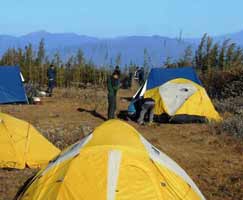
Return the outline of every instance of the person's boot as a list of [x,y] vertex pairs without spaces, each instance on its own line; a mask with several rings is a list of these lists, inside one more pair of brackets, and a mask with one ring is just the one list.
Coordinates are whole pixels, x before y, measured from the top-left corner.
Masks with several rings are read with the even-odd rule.
[[153,122],[149,122],[148,125],[150,127],[155,127],[157,125]]
[[144,121],[138,121],[138,124],[141,125],[145,125]]

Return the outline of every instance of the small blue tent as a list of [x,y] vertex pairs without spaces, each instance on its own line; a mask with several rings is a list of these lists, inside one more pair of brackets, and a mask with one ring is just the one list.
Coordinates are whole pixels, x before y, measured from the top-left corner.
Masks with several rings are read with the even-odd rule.
[[0,104],[17,103],[26,103],[28,102],[27,98],[23,84],[19,67],[15,66],[0,66]]

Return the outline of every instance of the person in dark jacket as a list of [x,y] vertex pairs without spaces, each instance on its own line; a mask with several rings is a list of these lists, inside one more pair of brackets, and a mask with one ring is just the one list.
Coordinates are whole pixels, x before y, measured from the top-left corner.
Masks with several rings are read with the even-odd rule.
[[47,93],[50,95],[48,96],[52,96],[52,93],[55,86],[56,78],[56,71],[54,65],[50,65],[50,66],[47,71],[48,85]]
[[115,70],[112,75],[108,78],[107,82],[108,94],[108,119],[113,119],[115,118],[116,104],[116,100],[117,92],[120,86],[120,82],[119,79],[120,73],[116,70]]
[[140,70],[138,66],[137,66],[134,73],[134,80],[138,81],[139,77],[139,72]]
[[145,77],[145,74],[144,69],[142,66],[139,71],[138,76],[139,85],[142,86],[143,85],[145,80],[144,81]]
[[128,87],[131,88],[132,86],[132,82],[133,74],[130,70],[129,74],[128,83]]
[[120,67],[117,65],[114,70],[114,72],[117,72],[119,77],[120,77],[121,73]]

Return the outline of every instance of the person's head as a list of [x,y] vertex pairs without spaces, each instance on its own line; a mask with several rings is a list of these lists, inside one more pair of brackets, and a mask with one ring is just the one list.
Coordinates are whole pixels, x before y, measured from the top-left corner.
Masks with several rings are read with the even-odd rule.
[[51,69],[54,69],[54,65],[52,63],[50,66]]
[[117,65],[116,64],[115,70],[120,70],[120,67]]
[[114,71],[112,75],[113,78],[115,79],[119,79],[119,75],[120,75],[118,71]]

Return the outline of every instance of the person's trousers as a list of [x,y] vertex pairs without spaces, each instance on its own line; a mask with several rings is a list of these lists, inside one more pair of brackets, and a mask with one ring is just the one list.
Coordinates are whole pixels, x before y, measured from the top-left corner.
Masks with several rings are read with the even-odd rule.
[[140,113],[139,120],[138,118],[138,123],[144,123],[144,119],[147,112],[149,115],[149,122],[153,122],[154,114],[154,104],[145,104],[147,103],[143,104],[141,108],[142,108],[141,112]]
[[116,104],[116,96],[114,95],[108,95],[108,119],[113,119],[115,118]]
[[53,88],[55,87],[55,83],[54,80],[49,80],[48,83],[48,87],[47,92],[50,94],[52,94]]

